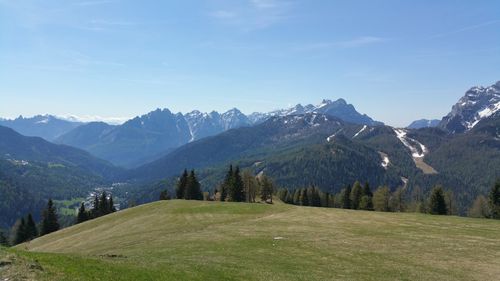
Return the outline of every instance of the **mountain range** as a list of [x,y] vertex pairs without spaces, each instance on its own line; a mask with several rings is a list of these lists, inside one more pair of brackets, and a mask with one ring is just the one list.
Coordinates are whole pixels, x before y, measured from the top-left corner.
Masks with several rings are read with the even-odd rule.
[[[171,183],[183,168],[197,169],[204,189],[209,190],[217,185],[224,176],[225,170],[231,162],[256,173],[265,173],[271,176],[279,186],[290,188],[314,185],[326,191],[335,192],[357,180],[367,181],[372,186],[387,185],[392,189],[403,187],[411,194],[418,191],[424,193],[437,183],[454,191],[458,210],[463,214],[477,195],[485,194],[500,172],[500,123],[499,82],[489,87],[473,87],[453,106],[452,111],[437,124],[424,120],[406,128],[393,128],[359,113],[343,99],[335,101],[325,100],[318,105],[297,105],[291,108],[265,113],[244,114],[235,108],[221,114],[217,112],[205,113],[194,111],[186,114],[174,113],[167,109],[159,109],[132,119],[120,125],[111,125],[101,122],[80,123],[76,122],[64,123],[58,128],[56,119],[48,115],[1,121],[13,126],[19,126],[29,134],[43,134],[58,144],[51,143],[41,138],[23,136],[5,127],[0,127],[0,188],[4,194],[0,208],[37,212],[38,204],[49,197],[68,198],[80,196],[97,185],[118,181],[131,183],[135,189],[126,194],[131,198],[146,193],[150,201],[157,197],[158,181],[167,179]],[[16,198],[24,198],[31,205],[12,207]],[[7,218],[0,218],[0,223],[9,224],[19,215],[10,213]],[[129,167],[126,171],[115,166]]]
[[336,101],[324,100],[317,106],[309,105],[303,106],[299,104],[289,109],[279,110],[268,113],[254,113],[248,116],[235,108],[221,114],[215,111],[204,113],[196,110],[186,114],[174,113],[167,109],[158,109],[149,113],[130,120],[119,126],[114,126],[93,122],[78,127],[57,138],[55,142],[80,148],[88,151],[94,155],[126,168],[133,168],[152,161],[187,143],[219,134],[228,130],[259,124],[272,117],[297,115],[315,112],[339,118],[343,120],[357,124],[376,125],[381,123],[357,112],[354,107],[342,99]]

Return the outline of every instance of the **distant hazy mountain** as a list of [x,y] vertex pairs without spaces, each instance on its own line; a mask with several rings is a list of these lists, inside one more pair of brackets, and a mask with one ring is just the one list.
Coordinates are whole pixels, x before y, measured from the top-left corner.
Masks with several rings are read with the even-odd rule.
[[266,113],[252,113],[249,117],[250,121],[254,124],[260,123],[266,120],[270,117],[296,115],[310,113],[318,113],[336,117],[344,121],[356,124],[368,125],[372,126],[377,125],[383,125],[383,123],[376,121],[364,114],[357,112],[353,105],[347,103],[344,99],[340,99],[333,101],[325,99],[319,105],[315,106],[311,104],[304,106],[300,104],[290,108],[278,110]]
[[12,225],[16,219],[28,212],[34,213],[35,217],[39,216],[41,208],[49,198],[58,199],[65,199],[84,196],[95,187],[112,181],[122,170],[115,167],[106,161],[96,158],[86,151],[64,145],[57,145],[49,142],[39,137],[29,137],[21,135],[10,128],[0,126],[0,228]]
[[107,160],[117,165],[125,167],[135,167],[154,160],[187,143],[219,134],[228,130],[259,124],[272,117],[279,116],[289,116],[314,112],[331,116],[356,124],[371,125],[383,124],[375,121],[369,117],[358,113],[352,105],[346,103],[342,98],[334,102],[325,99],[319,106],[308,105],[306,106],[298,105],[292,108],[274,111],[269,113],[257,113],[247,116],[235,108],[221,114],[215,111],[206,114],[196,110],[183,115],[180,113],[174,114],[167,109],[153,111],[145,115],[130,120],[119,126],[112,126],[102,123],[90,123],[79,127],[58,138],[57,142],[87,150],[96,156]]
[[50,115],[38,115],[33,117],[27,118],[20,116],[17,118],[12,120],[0,119],[0,125],[11,128],[23,135],[28,136],[36,136],[41,137],[47,140],[52,141],[62,135],[79,126],[83,124],[83,123],[75,121],[64,120],[54,116]]
[[409,125],[406,127],[409,129],[416,129],[425,128],[436,127],[439,125],[440,121],[441,120],[435,119],[430,120],[426,119],[422,119],[414,121]]
[[452,133],[461,133],[471,129],[483,119],[491,116],[500,110],[500,81],[489,87],[474,87],[467,91],[463,97],[452,107],[452,111],[446,116],[442,120],[438,126]]

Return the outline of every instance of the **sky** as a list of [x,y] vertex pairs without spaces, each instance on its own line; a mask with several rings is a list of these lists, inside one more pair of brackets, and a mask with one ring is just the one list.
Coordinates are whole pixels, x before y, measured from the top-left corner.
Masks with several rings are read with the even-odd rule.
[[122,119],[144,114],[157,108],[167,108],[175,112],[226,110],[236,107],[245,113],[269,111],[298,104],[319,104],[322,99],[344,98],[360,112],[389,125],[404,126],[419,118],[440,118],[448,113],[455,102],[472,86],[493,84],[500,79],[500,1],[421,0],[417,1],[373,0],[197,0],[170,1],[100,0],[51,1],[0,0],[0,117],[32,116],[38,114],[50,114]]

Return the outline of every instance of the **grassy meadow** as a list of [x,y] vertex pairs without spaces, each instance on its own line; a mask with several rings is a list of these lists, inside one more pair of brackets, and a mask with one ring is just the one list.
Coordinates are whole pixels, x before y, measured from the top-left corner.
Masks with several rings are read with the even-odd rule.
[[111,280],[427,280],[498,280],[500,275],[500,221],[444,216],[403,213],[387,213],[292,206],[279,203],[273,205],[172,200],[152,203],[125,210],[56,232],[10,249],[0,249],[0,276],[14,280]]

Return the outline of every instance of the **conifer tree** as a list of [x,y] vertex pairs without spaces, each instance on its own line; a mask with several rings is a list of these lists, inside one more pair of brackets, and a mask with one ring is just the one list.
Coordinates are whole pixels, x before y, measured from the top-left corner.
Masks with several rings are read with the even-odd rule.
[[186,200],[203,200],[203,195],[201,191],[201,187],[196,177],[195,172],[193,169],[189,174],[186,186],[185,197]]
[[352,190],[350,185],[349,185],[341,192],[343,192],[342,197],[342,208],[345,209],[351,209],[351,201],[350,197],[351,191]]
[[4,246],[7,247],[9,243],[8,244],[8,240],[3,230],[0,230],[0,246]]
[[260,180],[260,191],[261,201],[266,202],[267,202],[269,199],[271,204],[272,202],[272,196],[274,191],[273,190],[274,188],[271,179],[265,175],[263,175]]
[[107,205],[108,207],[109,213],[111,213],[116,212],[116,208],[114,206],[113,197],[114,196],[110,195],[109,200]]
[[236,202],[241,202],[245,200],[244,186],[241,175],[240,174],[240,170],[238,166],[237,166],[235,170],[234,169],[232,184],[229,189],[229,196],[231,201]]
[[366,196],[373,197],[373,194],[371,190],[370,186],[368,182],[365,182],[364,186],[363,187],[363,193],[362,191],[363,196]]
[[314,186],[312,186],[307,189],[309,189],[310,199],[310,206],[321,207],[321,199],[319,194],[319,190]]
[[26,220],[26,229],[25,227],[26,235],[26,240],[31,240],[37,237],[38,236],[38,232],[36,224],[31,214],[32,213],[29,213]]
[[89,215],[87,211],[83,202],[82,202],[80,207],[78,211],[77,220],[77,224],[88,220],[89,219]]
[[170,200],[171,198],[169,193],[168,190],[163,190],[160,194],[160,195],[159,199],[162,200]]
[[13,228],[14,237],[12,241],[13,244],[15,245],[20,244],[26,241],[27,241],[27,234],[26,223],[24,217],[19,220],[16,223]]
[[186,190],[188,179],[188,172],[186,168],[183,173],[179,179],[176,186],[176,198],[179,199],[183,199],[185,198]]
[[431,194],[429,202],[429,211],[431,214],[438,215],[446,215],[448,211],[443,190],[441,186],[435,186],[431,192]]
[[496,181],[489,194],[489,200],[490,214],[491,218],[496,219],[500,219],[500,179]]
[[56,210],[54,205],[52,199],[49,199],[47,206],[47,208],[43,211],[42,216],[42,221],[40,235],[42,236],[58,230],[60,226],[59,225]]
[[358,182],[360,181],[356,181],[354,184],[350,194],[351,208],[356,210],[360,208],[359,207],[362,195],[363,195],[363,191],[360,183]]
[[92,218],[96,218],[100,216],[101,215],[99,211],[99,207],[100,203],[99,202],[99,198],[97,194],[97,192],[94,197],[94,200],[92,208],[91,215]]
[[103,191],[100,197],[99,202],[99,206],[98,208],[100,215],[105,215],[109,213],[109,209],[107,195],[105,191]]
[[223,182],[221,185],[220,189],[220,199],[221,201],[225,201],[228,199],[228,195],[230,187],[232,184],[234,172],[233,174],[233,168],[232,164],[231,164]]

